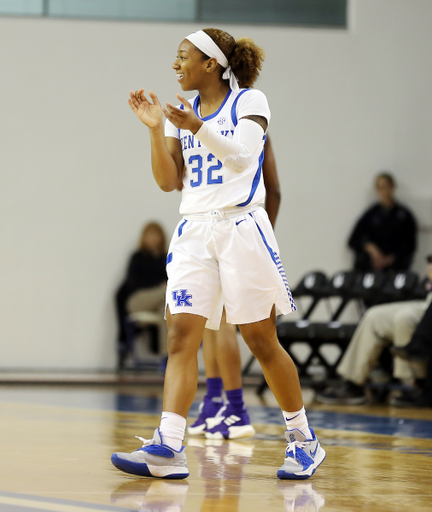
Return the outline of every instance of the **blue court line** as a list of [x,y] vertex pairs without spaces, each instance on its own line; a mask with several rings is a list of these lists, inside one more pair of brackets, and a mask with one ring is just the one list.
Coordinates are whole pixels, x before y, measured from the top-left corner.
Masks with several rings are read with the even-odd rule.
[[[352,431],[396,436],[432,439],[432,421],[356,414],[308,410],[307,415],[311,426],[315,429],[327,429]],[[140,397],[125,395],[118,395],[117,409],[121,411],[134,412],[146,412],[152,414],[160,413],[162,405],[157,406],[158,399],[149,399],[145,397]],[[280,408],[260,406],[248,406],[248,413],[252,423],[284,425]],[[190,417],[197,417],[199,402],[194,402],[190,411]]]
[[[32,391],[16,390],[10,391],[0,390],[0,401],[52,405],[66,407],[75,407],[83,409],[104,410],[143,413],[158,415],[162,412],[162,399],[157,397],[138,396],[106,392],[101,393],[93,390],[63,390],[56,392],[41,389]],[[309,408],[307,414],[311,427],[315,429],[326,429],[352,431],[386,435],[418,438],[425,439],[432,439],[432,420],[405,419],[401,418],[334,412],[318,411]],[[283,425],[284,423],[280,409],[275,407],[255,406],[248,406],[248,412],[252,423]],[[194,402],[190,411],[190,417],[197,417],[199,402]]]
[[[78,509],[79,508],[83,507],[97,511],[124,512],[130,512],[134,509],[108,505],[104,505],[93,503],[54,498],[45,497],[26,494],[0,491],[0,508],[2,512],[33,512],[36,510],[41,510],[41,504],[46,503],[46,504],[64,506],[72,506]],[[2,497],[15,499],[18,500],[24,500],[37,503],[37,506],[33,507],[30,502],[29,505],[2,503],[1,499]]]

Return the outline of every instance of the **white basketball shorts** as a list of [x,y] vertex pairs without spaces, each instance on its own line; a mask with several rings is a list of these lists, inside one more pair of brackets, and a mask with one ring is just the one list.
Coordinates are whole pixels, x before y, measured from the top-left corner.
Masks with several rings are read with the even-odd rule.
[[176,228],[170,244],[167,259],[167,270],[168,278],[166,302],[171,314],[186,313],[199,315],[208,319],[206,327],[213,329],[219,328],[223,305],[225,306],[227,322],[234,324],[245,324],[259,321],[269,318],[274,304],[278,314],[286,314],[296,310],[296,308],[280,257],[277,243],[266,212],[261,206],[252,208],[230,211],[213,211],[207,214],[185,215]]

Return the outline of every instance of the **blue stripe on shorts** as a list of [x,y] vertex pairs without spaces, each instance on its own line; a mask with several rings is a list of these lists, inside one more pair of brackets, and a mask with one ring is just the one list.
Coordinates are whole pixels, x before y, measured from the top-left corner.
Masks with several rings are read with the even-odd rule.
[[[255,223],[265,245],[283,280],[288,296],[292,308],[292,312],[298,310],[294,301],[290,287],[286,277],[286,274],[283,265],[279,256],[270,246],[267,241],[264,234],[254,218]],[[250,212],[249,214],[253,219],[253,216]]]

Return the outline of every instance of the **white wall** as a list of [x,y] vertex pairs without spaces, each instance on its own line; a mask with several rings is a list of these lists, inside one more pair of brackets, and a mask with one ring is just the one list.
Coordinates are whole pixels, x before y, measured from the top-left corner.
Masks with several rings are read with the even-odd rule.
[[[174,101],[178,87],[171,66],[182,37],[202,27],[188,24],[133,23],[0,18],[0,146],[0,368],[101,369],[115,366],[115,328],[112,297],[143,222],[159,218],[170,233],[178,221],[179,194],[163,194],[154,183],[151,173],[148,135],[130,111],[126,101],[129,89],[152,88],[163,102]],[[432,111],[431,92],[432,3],[428,0],[363,0],[350,3],[351,27],[349,31],[269,27],[225,26],[235,37],[250,36],[266,49],[267,57],[258,86],[268,95],[273,114],[271,130],[284,197],[276,230],[289,279],[294,285],[304,272],[318,268],[330,273],[351,266],[351,257],[344,244],[354,221],[371,199],[371,180],[378,170],[391,169],[400,183],[400,196],[416,208],[428,224],[432,215]],[[423,254],[432,250],[431,232],[422,232],[415,268],[423,273]]]

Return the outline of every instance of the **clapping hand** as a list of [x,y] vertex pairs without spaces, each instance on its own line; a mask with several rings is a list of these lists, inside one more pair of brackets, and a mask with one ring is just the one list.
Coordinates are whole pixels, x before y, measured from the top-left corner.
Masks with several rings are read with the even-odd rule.
[[162,108],[162,110],[167,119],[173,123],[177,128],[191,131],[194,135],[198,131],[202,124],[202,122],[196,115],[190,103],[184,98],[177,94],[177,98],[181,101],[184,107],[183,109],[175,107],[169,103],[166,104],[166,108]]
[[156,95],[151,91],[149,91],[149,95],[153,103],[152,103],[144,96],[144,89],[142,89],[135,92],[130,91],[130,98],[128,102],[131,108],[139,119],[149,128],[153,128],[162,123],[163,118],[161,105]]

